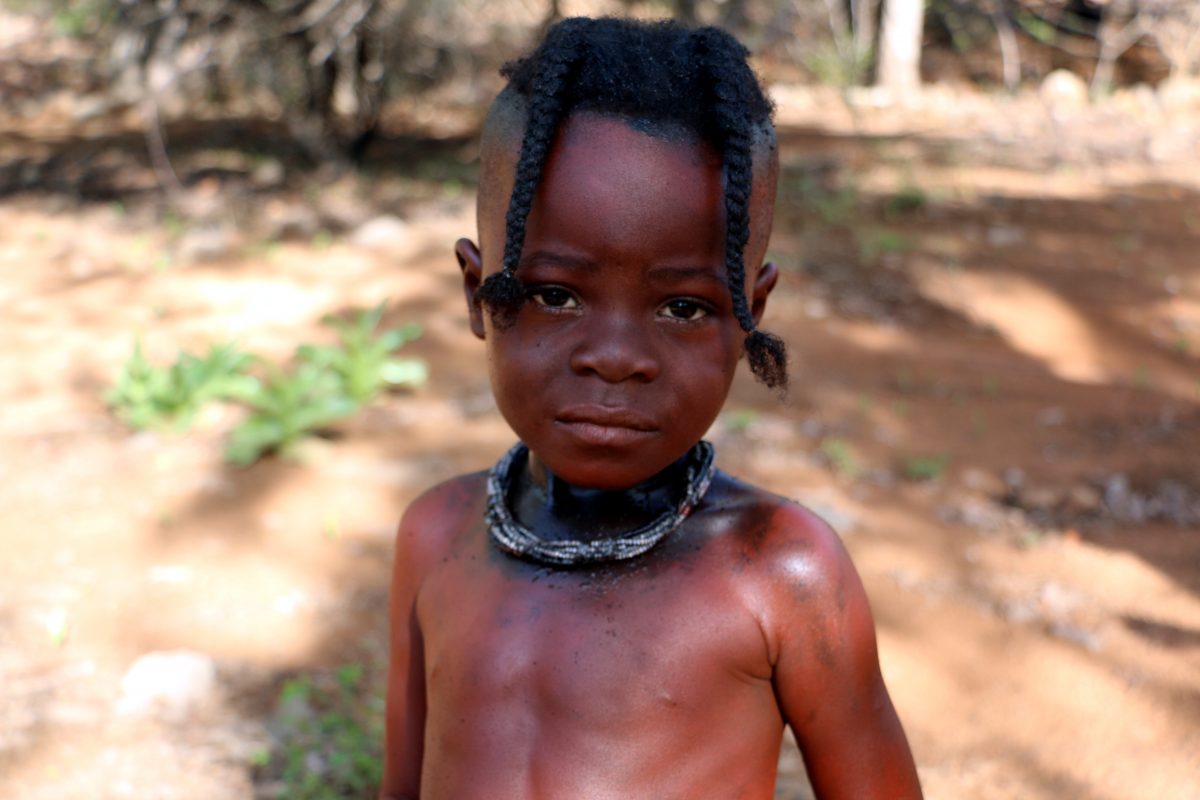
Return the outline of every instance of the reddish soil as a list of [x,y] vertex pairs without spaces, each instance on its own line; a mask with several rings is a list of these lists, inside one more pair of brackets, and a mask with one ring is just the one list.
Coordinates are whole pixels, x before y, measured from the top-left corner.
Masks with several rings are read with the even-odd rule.
[[[839,528],[864,578],[877,614],[883,669],[914,749],[928,798],[1195,799],[1200,793],[1200,157],[1189,150],[1155,162],[1138,152],[1063,152],[1060,136],[1091,131],[1046,127],[1026,142],[880,113],[854,134],[832,113],[789,123],[781,137],[786,166],[772,254],[785,269],[767,319],[793,350],[794,389],[781,401],[742,375],[712,435],[724,468],[816,507]],[[161,219],[135,140],[87,163],[105,165],[124,205],[71,196],[79,178],[10,197],[0,208],[0,403],[0,797],[253,798],[251,760],[285,677],[356,660],[377,667],[382,659],[391,528],[407,502],[435,480],[490,464],[512,440],[491,403],[480,346],[467,331],[450,243],[474,230],[470,197],[436,169],[254,191],[215,166],[189,185],[185,201],[213,219],[249,219],[236,245],[194,264],[172,255],[189,232]],[[245,348],[283,357],[299,342],[328,339],[321,315],[371,305],[391,297],[390,322],[421,321],[426,335],[408,349],[429,360],[431,381],[417,392],[392,395],[305,448],[299,462],[268,459],[244,470],[222,464],[222,445],[239,412],[217,408],[185,435],[130,433],[107,412],[101,397],[140,331],[153,360],[234,335]],[[130,719],[114,713],[123,671],[143,652],[184,648],[211,654],[218,665],[220,694],[184,722]],[[360,220],[382,208],[401,209],[411,233],[381,250],[357,246],[330,221],[338,212]],[[263,245],[253,224],[311,206],[335,234]],[[785,752],[780,797],[807,797],[791,750]],[[459,146],[435,154],[453,166]],[[9,154],[34,145],[7,139]]]

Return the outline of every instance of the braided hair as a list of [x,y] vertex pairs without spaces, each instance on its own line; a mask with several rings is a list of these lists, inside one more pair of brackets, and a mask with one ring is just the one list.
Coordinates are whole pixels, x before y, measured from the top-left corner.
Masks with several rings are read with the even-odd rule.
[[776,336],[757,329],[745,290],[746,271],[744,253],[750,234],[749,212],[755,147],[773,146],[772,106],[747,62],[748,51],[728,33],[713,27],[690,29],[671,21],[648,23],[609,18],[571,18],[554,25],[531,55],[505,65],[500,73],[510,81],[502,97],[513,92],[526,102],[525,123],[507,215],[502,269],[488,277],[476,291],[499,327],[511,325],[527,296],[516,274],[524,243],[526,222],[557,127],[574,111],[590,111],[623,117],[637,127],[670,133],[683,127],[717,149],[723,159],[726,229],[725,262],[734,315],[747,336],[744,347],[753,374],[769,387],[787,387],[787,358],[785,344]]

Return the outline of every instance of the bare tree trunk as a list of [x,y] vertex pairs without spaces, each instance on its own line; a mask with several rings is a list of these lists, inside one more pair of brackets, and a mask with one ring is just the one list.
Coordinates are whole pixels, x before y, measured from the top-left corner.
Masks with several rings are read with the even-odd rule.
[[1000,47],[1004,80],[1008,92],[1015,92],[1019,86],[1021,72],[1020,59],[1018,44],[1007,9],[1005,0],[996,0],[987,8],[995,26]]
[[675,18],[688,25],[694,25],[698,22],[697,8],[695,0],[676,0],[674,5],[675,9]]
[[911,96],[920,89],[920,60],[924,18],[924,0],[885,0],[880,38],[880,55],[876,75],[877,83],[893,92],[894,96],[900,99]]
[[[1116,3],[1106,8],[1097,33],[1100,49],[1090,88],[1093,97],[1106,93],[1111,90],[1116,60],[1148,32],[1134,2]],[[1123,11],[1126,20],[1122,26],[1119,16]]]
[[875,0],[851,0],[850,8],[854,50],[860,57],[864,57],[874,47],[875,31],[875,11],[877,7]]

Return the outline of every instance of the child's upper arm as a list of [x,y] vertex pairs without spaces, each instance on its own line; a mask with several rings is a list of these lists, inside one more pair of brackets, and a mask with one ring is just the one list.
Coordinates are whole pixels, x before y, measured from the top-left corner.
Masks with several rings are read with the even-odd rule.
[[873,619],[862,583],[838,537],[818,518],[800,506],[788,505],[779,509],[772,529],[782,542],[771,567],[772,631],[775,655],[774,682],[785,721],[791,726],[799,744],[818,799],[921,798],[921,792],[909,747],[880,673]]
[[417,595],[427,567],[445,547],[448,529],[454,528],[447,513],[462,488],[458,480],[437,486],[415,500],[404,513],[396,536],[389,604],[390,647],[387,686],[384,775],[380,796],[381,800],[411,800],[419,796],[426,710],[423,638],[416,612]]

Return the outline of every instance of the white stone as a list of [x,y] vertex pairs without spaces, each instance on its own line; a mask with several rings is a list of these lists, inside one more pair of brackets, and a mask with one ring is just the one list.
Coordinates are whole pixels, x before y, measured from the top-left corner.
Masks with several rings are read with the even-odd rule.
[[121,681],[122,694],[116,708],[118,714],[133,716],[160,716],[173,721],[182,721],[212,699],[216,689],[216,667],[211,657],[202,653],[181,650],[152,652],[139,657],[126,672]]
[[353,233],[350,238],[351,243],[359,247],[375,250],[392,250],[404,248],[409,244],[411,237],[410,226],[399,218],[391,215],[383,215],[374,218],[359,226]]
[[181,240],[178,246],[179,257],[185,262],[201,262],[218,260],[228,256],[233,252],[237,244],[235,232],[227,225],[203,225],[188,231]]
[[1088,88],[1086,83],[1077,75],[1065,69],[1059,69],[1051,72],[1043,80],[1039,89],[1039,96],[1045,105],[1053,111],[1060,111],[1085,107],[1088,102]]

